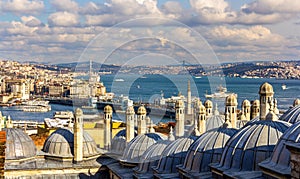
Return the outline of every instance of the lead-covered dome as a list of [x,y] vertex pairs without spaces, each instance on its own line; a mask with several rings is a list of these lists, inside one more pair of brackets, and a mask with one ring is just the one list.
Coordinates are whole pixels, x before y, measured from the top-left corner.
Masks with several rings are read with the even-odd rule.
[[203,134],[192,144],[188,150],[183,166],[179,167],[180,173],[187,176],[191,177],[203,172],[207,172],[210,171],[209,168],[209,164],[211,163],[215,163],[220,161],[222,153],[226,143],[230,138],[232,136],[238,131],[237,129],[229,128],[222,126],[223,127],[216,128],[208,131]]
[[147,134],[142,134],[137,136],[129,142],[129,143],[124,150],[124,152],[121,160],[120,160],[122,164],[132,166],[130,165],[135,165],[139,163],[141,157],[148,148],[157,142],[162,140],[165,138],[161,135],[157,133],[145,133]]
[[18,160],[22,159],[22,160],[31,158],[35,156],[37,151],[36,147],[32,139],[25,133],[20,129],[12,128],[7,128],[3,129],[6,131],[6,143],[5,156],[5,160]]
[[212,165],[212,169],[216,171],[226,172],[227,175],[232,175],[227,173],[229,172],[252,171],[259,170],[258,163],[268,158],[271,154],[277,142],[282,135],[288,128],[290,124],[283,121],[260,120],[260,121],[250,123],[245,126],[241,129],[234,135],[230,138],[225,147],[221,160],[219,164]]
[[191,136],[186,138],[181,138],[177,139],[169,144],[164,150],[161,155],[161,157],[159,161],[157,166],[152,169],[156,172],[154,173],[160,174],[175,173],[176,171],[176,166],[183,163],[187,153],[188,149],[195,139],[196,138]]
[[160,158],[162,153],[166,147],[170,142],[171,141],[158,141],[158,142],[154,144],[147,149],[142,156],[137,168],[134,169],[134,174],[137,178],[140,176],[146,177],[144,176],[147,175],[147,174],[152,176],[153,175],[152,171],[152,167],[156,166]]
[[263,170],[270,170],[274,173],[277,173],[278,178],[279,177],[283,175],[283,176],[287,176],[291,174],[290,159],[290,153],[288,149],[286,147],[285,143],[290,142],[299,143],[300,141],[300,122],[297,122],[288,129],[282,136],[279,140],[270,158],[260,163],[259,165]]
[[279,119],[290,123],[293,124],[299,121],[300,121],[300,105],[298,105],[296,106],[291,108],[284,113]]
[[206,129],[207,131],[212,129],[217,128],[221,126],[222,126],[225,121],[225,119],[224,115],[213,115],[209,117],[206,120]]
[[[42,151],[46,153],[47,156],[50,156],[62,158],[68,158],[73,157],[74,153],[74,135],[72,130],[70,129],[65,128],[61,128],[59,129],[58,129],[49,136],[46,140],[43,147]],[[87,132],[83,131],[83,157],[86,158],[94,156],[99,154],[99,151],[93,139]]]
[[[111,145],[111,153],[114,154],[119,155],[123,155],[124,150],[126,147],[126,129],[122,129],[124,130],[119,131],[114,137],[112,140]],[[137,135],[137,133],[135,129],[135,138]]]

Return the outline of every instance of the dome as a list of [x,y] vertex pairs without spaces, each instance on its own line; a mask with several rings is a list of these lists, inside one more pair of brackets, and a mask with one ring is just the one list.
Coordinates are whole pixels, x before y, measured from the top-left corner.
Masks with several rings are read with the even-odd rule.
[[200,104],[199,109],[199,114],[206,114],[206,109],[204,105]]
[[178,108],[184,108],[184,102],[181,100],[177,100],[175,104],[175,107]]
[[237,106],[238,105],[236,96],[234,94],[230,94],[230,95],[226,97],[226,104],[224,105],[229,106]]
[[78,107],[75,111],[75,115],[78,116],[82,116],[83,115],[83,111],[79,108]]
[[[74,147],[74,135],[72,130],[65,128],[62,128],[58,129],[49,136],[46,140],[43,147],[42,151],[43,151],[48,154],[46,155],[57,157],[73,157]],[[92,138],[87,132],[83,131],[83,157],[90,157],[99,154],[98,147],[97,149],[96,144]]]
[[133,106],[129,106],[126,111],[126,114],[135,114],[134,107]]
[[274,93],[272,85],[266,82],[260,86],[260,89],[259,94],[269,95],[273,95]]
[[140,106],[138,109],[137,114],[140,115],[146,115],[147,112],[145,107],[144,106]]
[[244,100],[242,104],[243,107],[250,107],[251,105],[249,100]]
[[249,123],[241,129],[234,135],[230,138],[225,147],[221,159],[220,163],[212,166],[212,170],[218,170],[222,172],[226,172],[227,176],[229,172],[250,171],[254,171],[259,169],[258,164],[270,156],[277,142],[281,136],[288,128],[291,124],[281,121],[260,120],[262,121],[253,122]]
[[109,113],[110,115],[113,111],[112,107],[110,105],[106,105],[104,108],[104,113]]
[[186,137],[188,138],[180,138],[170,143],[164,150],[161,155],[161,157],[159,161],[157,166],[154,168],[152,169],[156,172],[154,173],[162,174],[171,173],[175,173],[176,171],[176,166],[183,163],[187,153],[188,149],[193,142],[194,142],[195,138],[191,137]]
[[12,128],[6,128],[2,130],[5,130],[6,132],[6,143],[5,156],[5,160],[13,160],[28,159],[34,157],[36,154],[37,149],[32,139],[25,133],[20,129]]
[[151,176],[152,174],[152,167],[156,166],[160,158],[162,153],[166,147],[170,142],[168,141],[158,141],[158,142],[154,144],[147,149],[142,156],[137,168],[133,170],[136,175],[143,175],[149,172],[151,172]]
[[224,121],[225,121],[225,117],[222,115],[215,115],[208,117],[206,120],[206,129],[207,131],[211,129],[217,128],[223,125]]
[[300,122],[297,122],[288,129],[282,136],[279,140],[270,158],[260,163],[259,166],[264,169],[268,170],[275,171],[282,174],[283,175],[290,175],[291,173],[290,160],[290,153],[288,149],[286,148],[285,143],[290,142],[300,143]]
[[253,101],[252,106],[259,107],[260,107],[260,104],[259,99],[258,101],[257,99]]
[[213,104],[212,101],[208,100],[206,100],[204,104],[205,108],[213,108]]
[[300,104],[300,98],[299,100],[298,98],[294,100],[293,106],[296,106]]
[[163,137],[157,133],[145,133],[147,134],[142,134],[137,136],[129,142],[129,143],[124,150],[123,156],[122,157],[121,162],[126,165],[126,164],[130,165],[139,163],[141,157],[148,148],[157,142],[163,140]]
[[224,126],[217,128],[208,131],[201,135],[190,147],[188,151],[183,165],[180,169],[184,173],[198,173],[211,171],[209,169],[209,164],[211,163],[215,163],[220,161],[222,153],[226,143],[229,139],[232,136],[238,131],[237,129],[222,127]]
[[291,108],[284,113],[279,119],[293,124],[299,121],[300,121],[300,105],[298,105],[296,106]]
[[[124,150],[126,146],[126,129],[122,129],[124,130],[119,131],[114,137],[111,142],[111,153],[119,155],[123,155]],[[137,136],[137,132],[135,130],[135,136]]]

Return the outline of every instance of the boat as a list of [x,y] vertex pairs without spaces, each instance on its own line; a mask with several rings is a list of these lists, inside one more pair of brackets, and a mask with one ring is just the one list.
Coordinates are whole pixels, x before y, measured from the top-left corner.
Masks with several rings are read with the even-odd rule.
[[124,82],[124,79],[123,79],[117,78],[119,79],[115,79],[116,82]]
[[69,126],[70,121],[73,124],[74,115],[73,112],[69,111],[58,111],[53,114],[53,118],[45,118],[44,121],[46,127],[49,128],[54,128],[65,127]]
[[281,88],[282,86],[282,90],[286,90],[287,88],[288,87],[284,84],[282,84]]
[[27,101],[23,101],[17,108],[19,108],[19,109],[25,112],[46,112],[51,111],[51,106],[49,105],[49,101],[39,100],[31,100]]
[[236,93],[228,92],[227,93],[227,88],[220,85],[217,89],[217,92],[216,92],[212,94],[205,94],[205,97],[208,98],[226,98],[228,96],[233,94],[234,95],[237,97],[237,94]]

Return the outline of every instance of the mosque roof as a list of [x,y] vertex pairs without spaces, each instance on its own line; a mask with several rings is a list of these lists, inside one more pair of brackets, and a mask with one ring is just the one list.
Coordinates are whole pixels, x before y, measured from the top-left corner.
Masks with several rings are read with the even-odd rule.
[[222,172],[231,172],[248,171],[252,171],[259,170],[258,163],[264,160],[270,156],[277,142],[282,135],[288,128],[291,124],[281,121],[262,120],[254,122],[248,124],[241,129],[234,135],[232,136],[226,144],[221,160],[219,164],[212,165],[212,168],[218,170]]
[[300,121],[300,105],[298,105],[296,106],[291,108],[284,113],[279,119],[293,124],[299,121]]
[[[58,129],[49,136],[46,140],[43,147],[42,151],[46,153],[47,155],[59,157],[73,157],[74,147],[74,135],[72,130],[67,128],[62,128]],[[83,156],[86,157],[90,157],[99,154],[99,150],[96,146],[96,144],[92,137],[87,133],[88,132],[83,131]]]
[[[119,155],[123,155],[124,150],[126,147],[126,129],[122,129],[124,130],[119,131],[114,137],[111,142],[111,153],[113,153]],[[135,130],[135,136],[137,136],[137,132]]]
[[270,158],[264,161],[259,164],[260,167],[280,173],[284,175],[288,175],[291,173],[290,160],[290,153],[288,149],[286,148],[285,143],[290,142],[300,143],[300,122],[298,122],[293,125],[282,135],[274,149],[274,150]]
[[20,129],[14,128],[7,128],[3,129],[6,131],[6,140],[5,159],[8,160],[14,160],[30,158],[35,156],[37,151],[36,147],[32,139],[24,132]]

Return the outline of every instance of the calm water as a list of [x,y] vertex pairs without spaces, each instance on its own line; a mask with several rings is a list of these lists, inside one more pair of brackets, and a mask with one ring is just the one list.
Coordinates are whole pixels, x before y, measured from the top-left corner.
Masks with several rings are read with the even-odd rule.
[[[187,80],[189,79],[191,83],[192,96],[197,96],[203,101],[205,101],[204,93],[211,93],[218,84],[215,80],[210,82],[206,77],[200,78],[195,78],[184,75],[147,75],[143,76],[139,75],[101,75],[101,80],[107,88],[107,91],[111,91],[118,95],[122,94],[128,96],[135,101],[151,102],[163,93],[164,97],[176,96],[180,92],[186,96],[187,92]],[[278,108],[281,110],[286,110],[291,106],[295,98],[300,98],[300,80],[287,80],[265,79],[252,79],[230,78],[218,78],[217,82],[220,81],[225,86],[226,86],[229,92],[233,92],[238,94],[239,109],[243,99],[254,100],[259,98],[258,92],[260,85],[264,82],[268,82],[272,84],[275,92],[275,96],[278,101]],[[36,113],[17,111],[5,107],[1,109],[3,116],[11,115],[13,120],[27,120],[42,121],[47,117],[52,117],[54,111],[74,110],[72,106],[56,105],[52,104],[52,111],[44,113]],[[218,103],[219,109],[220,111],[224,111],[224,100],[214,100],[214,103]],[[287,89],[282,91],[281,85],[286,83]],[[124,119],[124,115],[115,115],[116,118]],[[212,89],[210,84],[214,83]]]

